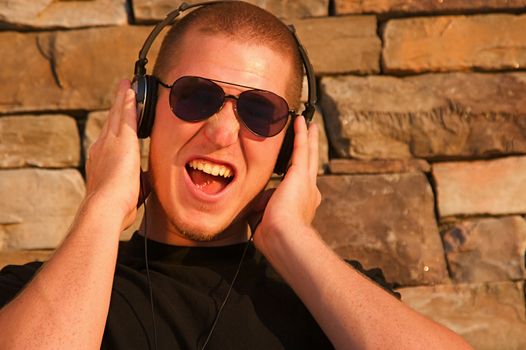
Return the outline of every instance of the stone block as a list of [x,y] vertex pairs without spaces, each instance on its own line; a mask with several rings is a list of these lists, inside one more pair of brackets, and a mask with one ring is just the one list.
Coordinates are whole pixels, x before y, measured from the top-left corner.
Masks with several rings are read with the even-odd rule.
[[447,270],[442,245],[435,220],[433,194],[425,176],[419,173],[377,175],[326,176],[318,178],[318,186],[322,195],[322,201],[313,224],[330,247],[343,258],[359,260],[366,268],[381,267],[388,281],[403,286],[442,283],[448,283]]
[[526,157],[510,157],[506,158],[484,161],[440,163],[433,164],[432,171],[436,185],[438,208],[441,217],[488,214],[493,215],[502,215],[520,213],[526,213]]
[[51,256],[54,250],[8,250],[0,252],[0,269],[8,265],[22,265],[30,262],[39,261],[47,261]]
[[78,167],[80,157],[80,140],[75,120],[69,116],[59,115],[29,116],[10,116],[0,117],[0,168],[14,168],[27,166],[36,167],[58,168],[63,167]]
[[385,71],[393,73],[398,72],[405,72],[418,73],[432,71],[447,71],[473,69],[484,70],[496,70],[524,68],[526,64],[526,34],[523,29],[526,25],[526,15],[491,14],[493,15],[428,17],[389,20],[386,25],[383,36],[384,47],[382,56]]
[[378,14],[391,14],[395,15],[404,14],[427,13],[454,13],[481,12],[492,10],[503,11],[501,10],[523,9],[526,5],[526,0],[447,0],[445,1],[429,0],[362,0],[358,1],[354,0],[335,0],[335,12],[337,15],[350,14],[373,13]]
[[376,73],[380,71],[379,64],[380,60],[381,42],[376,33],[376,18],[372,16],[345,16],[343,17],[332,17],[297,20],[293,22],[296,28],[299,39],[307,51],[316,74],[327,74],[356,73],[365,74]]
[[458,222],[443,233],[443,240],[450,273],[453,280],[462,283],[484,282],[495,281],[518,280],[526,278],[525,260],[526,244],[526,221],[519,216],[500,218],[488,218],[465,220]]
[[82,177],[78,171],[73,169],[59,170],[27,169],[1,170],[0,173],[0,223],[0,249],[43,249],[54,248],[62,240],[74,218],[77,209],[83,198],[85,191],[85,186]]
[[16,1],[8,0],[0,0],[0,27],[6,27],[20,29],[29,29],[72,28],[100,26],[123,25],[127,23],[128,19],[126,6],[126,0],[59,1],[51,0]]
[[430,172],[431,168],[428,162],[424,160],[418,159],[388,160],[373,160],[369,161],[350,159],[332,159],[329,164],[329,169],[331,174],[370,174],[420,172]]
[[450,158],[455,159],[526,153],[526,73],[489,74],[469,73],[449,73],[445,74],[431,74],[402,78],[382,76],[356,77],[325,77],[321,79],[321,102],[329,140],[337,156],[341,158],[351,157],[361,159],[403,159],[410,158],[443,159]]
[[[109,108],[119,80],[132,77],[134,64],[139,51],[151,28],[142,26],[138,27],[123,26],[119,27],[94,28],[66,31],[28,33],[0,32],[0,55],[3,59],[3,68],[0,72],[0,81],[14,82],[0,86],[0,113],[47,110],[99,110]],[[157,41],[148,57],[153,63],[160,41]],[[32,70],[20,69],[21,62]],[[149,73],[153,68],[153,64],[148,65]]]
[[440,285],[431,287],[402,288],[398,290],[402,295],[402,300],[407,304],[421,313],[451,329],[462,336],[477,350],[493,350],[498,349],[517,350],[526,348],[526,329],[524,289],[524,282],[496,282],[498,283],[481,284]]
[[[329,0],[308,0],[304,1],[298,0],[287,1],[275,0],[248,0],[246,1],[264,9],[283,19],[313,17],[328,15],[329,4]],[[149,23],[162,20],[170,12],[176,9],[179,3],[169,0],[133,0],[133,10],[136,22],[140,23],[147,22]],[[190,0],[186,3],[190,4],[203,2],[198,0]]]

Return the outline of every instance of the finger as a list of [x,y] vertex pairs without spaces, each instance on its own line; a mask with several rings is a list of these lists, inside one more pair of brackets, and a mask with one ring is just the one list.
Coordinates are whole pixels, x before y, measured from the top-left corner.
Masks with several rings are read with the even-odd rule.
[[318,152],[319,146],[319,130],[317,124],[311,124],[308,130],[308,137],[309,159],[309,173],[313,178],[317,178],[319,156]]
[[138,134],[137,133],[137,127],[136,104],[135,93],[132,89],[128,88],[125,93],[125,95],[121,113],[120,133],[125,132],[130,132],[134,135]]
[[291,161],[291,166],[307,167],[308,157],[308,149],[307,128],[306,123],[304,117],[299,115],[294,122],[294,133],[295,131],[294,139],[294,143],[292,156]]
[[107,132],[110,132],[116,135],[118,134],[120,127],[120,122],[123,104],[125,99],[126,93],[131,83],[127,80],[122,80],[119,84],[118,91],[113,105],[108,116],[107,122],[108,124],[108,128]]

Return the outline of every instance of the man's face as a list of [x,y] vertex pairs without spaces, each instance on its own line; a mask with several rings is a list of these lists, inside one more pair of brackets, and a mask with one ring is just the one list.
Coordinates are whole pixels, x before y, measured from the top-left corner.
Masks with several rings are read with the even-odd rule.
[[[165,230],[197,240],[209,240],[224,230],[237,219],[240,213],[265,186],[272,172],[286,129],[274,137],[264,138],[254,135],[238,120],[234,111],[234,100],[227,99],[222,109],[207,120],[193,123],[186,122],[174,116],[169,105],[169,90],[161,87],[156,110],[156,118],[151,138],[150,165],[154,194],[154,207],[162,208]],[[159,77],[166,83],[171,84],[181,76],[198,76],[270,91],[280,96],[285,97],[291,69],[282,56],[267,47],[248,44],[220,35],[204,34],[193,30],[186,34],[179,52],[176,65],[167,76]],[[226,94],[237,95],[248,89],[219,83]],[[207,167],[209,172],[214,172],[214,166],[219,172],[231,173],[231,177],[211,175],[194,168]]]

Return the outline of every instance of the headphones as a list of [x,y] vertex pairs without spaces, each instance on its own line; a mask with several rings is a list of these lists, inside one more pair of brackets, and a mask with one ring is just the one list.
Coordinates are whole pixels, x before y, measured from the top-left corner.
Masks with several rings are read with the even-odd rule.
[[[138,123],[137,133],[139,138],[146,138],[150,136],[154,121],[155,115],[155,108],[157,100],[158,83],[157,79],[153,76],[146,74],[147,54],[152,44],[163,28],[174,23],[176,18],[183,12],[190,9],[220,2],[223,1],[209,1],[205,2],[192,4],[183,3],[175,10],[167,14],[165,19],[157,24],[147,38],[140,51],[138,59],[135,63],[134,76],[132,82],[132,88],[135,92],[137,109]],[[315,111],[315,106],[317,99],[315,75],[306,51],[299,41],[293,26],[289,25],[288,27],[297,45],[304,68],[305,67],[308,83],[308,101],[304,104],[305,108],[302,113],[308,125],[311,121]],[[293,123],[290,123],[286,131],[285,137],[274,168],[274,173],[281,175],[286,172],[290,158],[292,154],[294,136]]]

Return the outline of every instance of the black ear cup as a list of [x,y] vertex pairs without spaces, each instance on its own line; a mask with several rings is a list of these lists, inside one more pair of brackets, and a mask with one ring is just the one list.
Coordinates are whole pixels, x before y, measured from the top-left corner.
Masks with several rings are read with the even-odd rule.
[[275,165],[274,172],[279,175],[282,175],[286,173],[292,153],[293,149],[294,139],[294,125],[295,116],[291,121],[291,122],[287,128],[283,142]]
[[146,138],[150,136],[154,121],[155,115],[155,109],[157,100],[158,82],[156,78],[152,76],[146,75],[144,76],[135,76],[132,83],[132,87],[136,93],[137,111],[138,124],[137,125],[137,133],[139,138]]

